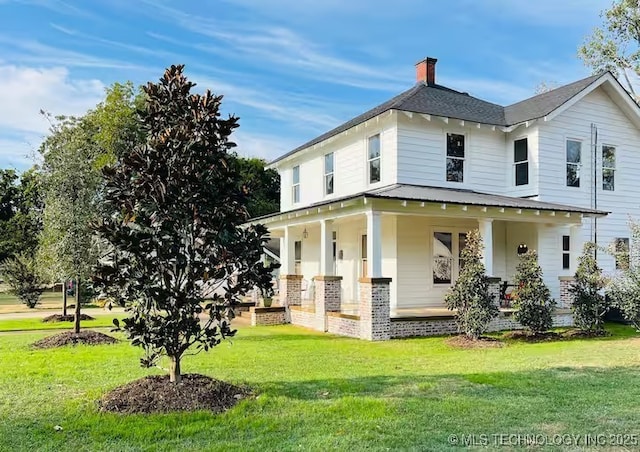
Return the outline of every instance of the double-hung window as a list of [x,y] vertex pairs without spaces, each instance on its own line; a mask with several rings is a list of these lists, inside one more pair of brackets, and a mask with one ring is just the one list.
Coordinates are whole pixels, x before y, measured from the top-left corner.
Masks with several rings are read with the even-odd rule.
[[294,167],[293,166],[292,183],[292,200],[294,204],[299,203],[300,201],[300,169],[299,165]]
[[447,133],[446,168],[446,180],[450,182],[457,182],[462,183],[464,179],[465,143],[465,136],[460,134]]
[[294,244],[294,274],[299,275],[301,274],[302,250],[302,241],[295,241]]
[[616,153],[616,149],[612,146],[604,145],[602,148],[602,172],[603,190],[610,191],[614,191],[615,187]]
[[432,277],[433,284],[450,284],[457,279],[458,274],[464,267],[465,263],[462,257],[462,253],[466,246],[467,238],[466,233],[458,232],[460,233],[434,231],[433,235],[432,266]]
[[529,182],[528,148],[528,138],[525,138],[514,141],[514,160],[515,182],[515,186],[527,185]]
[[565,269],[570,269],[570,236],[566,235],[562,235],[562,268]]
[[381,135],[377,134],[372,136],[368,140],[368,175],[370,184],[380,182],[381,178],[381,159],[380,136]]
[[334,153],[330,153],[325,155],[324,160],[324,191],[325,195],[329,195],[334,193]]
[[569,187],[580,187],[580,177],[581,155],[581,142],[576,140],[567,140],[566,145],[566,185]]

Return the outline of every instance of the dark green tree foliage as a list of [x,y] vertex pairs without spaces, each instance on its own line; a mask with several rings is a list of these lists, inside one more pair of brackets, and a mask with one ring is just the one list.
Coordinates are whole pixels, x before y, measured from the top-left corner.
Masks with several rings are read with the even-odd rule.
[[262,159],[256,158],[238,158],[235,162],[238,166],[238,170],[240,174],[240,182],[247,192],[248,201],[247,208],[250,218],[253,218],[278,212],[280,208],[280,178],[278,172],[273,169],[265,169],[266,162]]
[[229,151],[234,145],[228,138],[237,125],[237,117],[221,118],[220,107],[222,98],[208,91],[203,95],[190,93],[194,85],[183,74],[183,66],[171,66],[158,83],[149,83],[144,89],[147,98],[146,109],[141,112],[141,124],[147,138],[146,144],[124,153],[117,164],[104,170],[106,185],[104,203],[109,214],[97,228],[114,249],[112,260],[100,268],[98,281],[117,300],[128,305],[129,317],[123,321],[123,328],[133,344],[145,350],[142,366],[155,366],[162,355],[170,360],[170,381],[177,383],[181,380],[180,360],[187,351],[207,350],[235,333],[230,324],[235,302],[255,286],[270,294],[271,288],[271,267],[266,268],[259,262],[267,231],[263,225],[240,227],[248,219],[246,194],[239,187],[240,175]]
[[0,232],[0,263],[5,259],[11,256],[22,253],[29,256],[33,256],[37,250],[39,233],[42,229],[42,217],[43,203],[39,175],[33,167],[20,176],[13,170],[0,170]]
[[530,250],[527,253],[520,255],[515,277],[516,287],[512,293],[514,305],[517,310],[514,315],[515,320],[517,321],[532,333],[537,334],[547,331],[552,327],[552,312],[556,304],[555,300],[551,298],[549,289],[545,284],[542,278],[542,270],[538,262],[538,256],[536,251]]
[[492,298],[489,293],[489,283],[485,268],[482,262],[483,244],[478,230],[472,230],[467,235],[466,246],[462,251],[461,258],[464,265],[457,280],[445,297],[445,302],[449,310],[457,310],[456,322],[458,326],[458,330],[471,339],[477,339],[486,331],[489,324],[498,314],[497,301]]
[[30,308],[35,308],[38,303],[44,288],[42,280],[38,272],[37,266],[34,257],[23,254],[19,254],[4,260],[1,274],[5,282],[10,288],[10,292],[17,297]]
[[601,268],[599,267],[595,258],[595,252],[596,246],[592,243],[586,243],[584,247],[583,253],[580,257],[578,267],[575,276],[575,281],[569,290],[573,297],[572,309],[574,314],[574,321],[577,327],[585,331],[592,333],[597,333],[603,331],[603,318],[608,309],[608,304],[602,292],[605,285],[605,281],[603,277]]

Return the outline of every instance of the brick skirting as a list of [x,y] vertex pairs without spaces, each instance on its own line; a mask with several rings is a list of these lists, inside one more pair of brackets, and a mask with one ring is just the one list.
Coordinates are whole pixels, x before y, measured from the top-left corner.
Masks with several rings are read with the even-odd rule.
[[280,325],[286,323],[286,315],[284,307],[271,307],[267,308],[263,307],[250,307],[251,324],[252,326],[263,325]]
[[360,322],[360,318],[357,316],[348,315],[337,313],[329,313],[327,316],[327,331],[330,333],[342,336],[356,338],[360,338],[361,329]]

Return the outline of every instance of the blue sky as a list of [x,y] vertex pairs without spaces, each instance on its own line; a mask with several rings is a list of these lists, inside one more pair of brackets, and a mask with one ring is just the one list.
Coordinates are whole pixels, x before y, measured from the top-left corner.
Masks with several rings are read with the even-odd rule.
[[184,62],[188,76],[202,87],[224,95],[223,110],[240,116],[240,127],[234,137],[240,153],[271,159],[412,86],[415,81],[414,63],[426,56],[438,57],[437,82],[493,102],[507,104],[530,96],[541,81],[566,83],[590,74],[576,55],[577,47],[600,21],[599,14],[612,0],[346,0],[202,0],[195,2],[152,0],[0,0],[0,167],[28,168],[48,126],[38,113],[41,108],[56,114],[80,114],[100,101],[105,87],[117,81],[130,80],[137,84],[158,79],[167,65]]

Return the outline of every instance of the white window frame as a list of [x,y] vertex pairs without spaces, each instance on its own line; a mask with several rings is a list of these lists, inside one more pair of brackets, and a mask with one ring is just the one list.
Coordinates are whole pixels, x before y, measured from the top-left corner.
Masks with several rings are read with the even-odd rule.
[[[601,156],[602,162],[601,167],[602,189],[604,191],[615,191],[617,166],[617,146],[609,144],[603,144],[601,148]],[[613,149],[613,167],[605,166],[604,152],[605,148],[609,148]],[[605,171],[611,171],[613,176],[613,182],[612,189],[606,189],[605,186],[604,177]]]
[[[565,187],[575,189],[579,189],[583,186],[581,178],[581,168],[583,164],[583,154],[582,152],[584,148],[583,144],[585,140],[570,137],[566,137],[565,140],[564,154],[565,158],[564,185]],[[577,163],[569,162],[567,157],[568,142],[570,141],[575,142],[580,144],[580,161]],[[576,171],[578,178],[578,186],[569,185],[567,180],[568,172],[567,174],[568,165],[572,165],[576,167]]]
[[[292,202],[294,205],[300,203],[300,165],[297,165],[292,168]],[[297,171],[298,179],[296,183],[296,169],[297,167]]]
[[[302,250],[303,244],[302,240],[298,240],[294,241],[294,274],[299,275],[303,274],[302,273],[301,265],[302,263]],[[300,253],[299,258],[296,254],[296,248],[298,248],[298,243],[299,245]]]
[[[523,136],[513,140],[513,166],[512,170],[513,178],[513,183],[515,187],[525,187],[530,184],[530,180],[531,172],[530,174],[529,155],[529,151],[528,136]],[[526,159],[518,162],[515,161],[516,158],[515,151],[516,142],[520,141],[523,140],[527,140]],[[526,163],[527,169],[527,184],[517,184],[517,171],[518,165],[522,165]]]
[[[324,155],[323,159],[324,173],[324,195],[327,196],[333,195],[335,192],[335,152],[331,152]],[[331,172],[327,172],[327,157],[331,156],[332,167]],[[331,188],[331,192],[328,191],[328,177],[331,176],[332,180]]]
[[[445,226],[434,226],[429,229],[429,265],[428,282],[431,288],[447,288],[453,286],[458,278],[460,273],[460,255],[459,238],[460,234],[468,235],[469,229],[467,228],[453,228]],[[434,233],[448,233],[452,235],[452,251],[451,283],[436,283],[433,281],[433,277],[435,250],[433,249],[434,237]]]
[[[467,176],[467,166],[466,164],[469,160],[468,149],[469,151],[469,141],[467,133],[452,131],[446,131],[444,141],[445,170],[444,177],[445,182],[450,184],[461,185],[466,183],[468,179]],[[464,157],[457,157],[448,155],[448,147],[449,135],[461,135],[464,139],[464,144],[463,149]],[[449,159],[462,160],[463,169],[462,172],[462,181],[452,181],[448,180],[448,170],[447,166]]]
[[[373,185],[381,183],[383,178],[382,175],[382,140],[381,134],[379,131],[378,133],[368,136],[366,140],[366,146],[367,176],[367,181],[368,185]],[[377,136],[378,138],[379,147],[378,152],[378,156],[374,158],[370,158],[369,149],[372,137],[373,138]],[[379,181],[371,181],[371,163],[376,160],[380,161],[379,162]]]
[[[562,254],[562,260],[561,265],[563,270],[571,270],[573,265],[571,260],[572,252],[572,238],[570,234],[562,234],[560,246]],[[564,240],[566,236],[568,239],[568,249],[565,249],[564,244]],[[568,259],[568,266],[565,267],[564,262],[565,257],[569,258]]]

